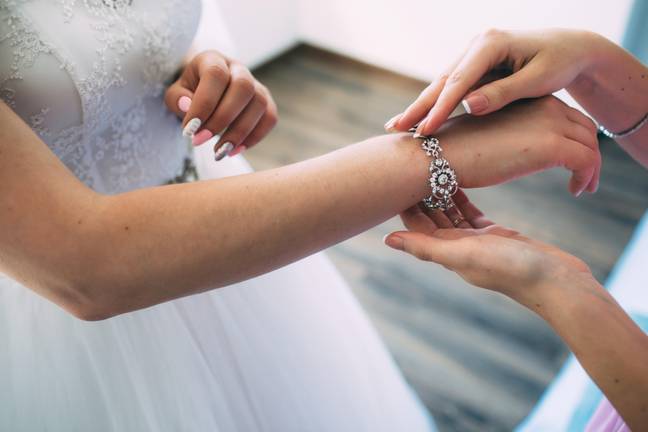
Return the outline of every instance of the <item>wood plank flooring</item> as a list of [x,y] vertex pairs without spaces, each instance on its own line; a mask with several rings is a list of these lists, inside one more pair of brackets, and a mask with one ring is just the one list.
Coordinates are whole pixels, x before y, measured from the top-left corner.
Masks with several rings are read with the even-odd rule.
[[[431,412],[442,431],[509,431],[529,412],[568,354],[562,343],[539,318],[506,298],[471,287],[445,269],[422,263],[384,247],[381,242],[383,235],[401,226],[395,219],[328,250],[329,255],[341,271],[380,332],[408,380]],[[275,167],[315,156],[383,132],[383,123],[410,103],[426,84],[307,46],[300,46],[257,70],[255,74],[272,92],[280,108],[280,123],[264,143],[247,152],[246,156],[256,169]],[[597,194],[574,199],[566,192],[567,174],[558,169],[495,188],[469,191],[471,199],[493,219],[536,238],[553,243],[584,259],[600,280],[605,280],[648,204],[648,173],[626,155],[611,140],[602,141],[604,160],[601,188]]]

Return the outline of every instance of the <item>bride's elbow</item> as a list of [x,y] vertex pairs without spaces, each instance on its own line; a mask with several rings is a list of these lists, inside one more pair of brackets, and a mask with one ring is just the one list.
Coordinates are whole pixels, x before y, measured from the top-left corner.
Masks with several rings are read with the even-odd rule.
[[115,300],[105,293],[103,295],[98,291],[102,290],[102,283],[95,278],[90,277],[88,278],[82,278],[68,283],[66,287],[59,291],[57,302],[66,312],[79,319],[85,321],[102,321],[114,317],[123,313],[116,305]]

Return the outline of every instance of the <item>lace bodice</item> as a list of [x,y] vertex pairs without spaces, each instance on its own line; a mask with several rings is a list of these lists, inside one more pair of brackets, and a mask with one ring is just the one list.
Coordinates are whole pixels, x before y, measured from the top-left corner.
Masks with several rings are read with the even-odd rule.
[[164,86],[180,65],[198,24],[201,0],[0,0],[0,97],[27,123],[78,178],[99,192],[115,193],[136,188],[160,184],[173,177],[182,166],[187,149],[181,136],[178,121],[163,105]]

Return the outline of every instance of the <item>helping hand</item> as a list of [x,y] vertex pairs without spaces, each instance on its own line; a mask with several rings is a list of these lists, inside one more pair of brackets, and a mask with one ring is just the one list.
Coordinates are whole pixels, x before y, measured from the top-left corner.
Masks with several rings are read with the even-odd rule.
[[603,45],[604,38],[591,32],[556,29],[528,32],[489,30],[476,37],[461,58],[442,74],[403,112],[388,122],[386,127],[395,131],[405,131],[420,122],[419,133],[426,135],[433,133],[443,124],[453,110],[464,98],[472,115],[483,115],[493,112],[518,99],[544,96],[568,87],[583,73],[593,66],[599,48]]
[[200,127],[194,132],[193,145],[201,145],[215,135],[222,134],[220,140],[215,144],[214,152],[222,146],[229,146],[231,151],[216,153],[223,158],[227,153],[233,155],[253,146],[263,139],[277,123],[277,108],[268,89],[255,79],[249,70],[241,64],[224,56],[216,51],[206,51],[194,57],[184,69],[179,79],[168,88],[165,98],[165,103],[169,109],[183,119],[183,128],[194,119],[200,119]]
[[470,202],[461,189],[455,196],[456,207],[445,212],[433,211],[416,206],[405,211],[401,216],[408,231],[395,232],[385,238],[385,243],[392,248],[404,251],[422,260],[438,263],[455,272],[471,284],[501,293],[532,309],[543,301],[551,287],[555,287],[557,279],[582,278],[593,279],[588,266],[581,260],[553,246],[523,236],[518,232],[495,224],[489,220]]

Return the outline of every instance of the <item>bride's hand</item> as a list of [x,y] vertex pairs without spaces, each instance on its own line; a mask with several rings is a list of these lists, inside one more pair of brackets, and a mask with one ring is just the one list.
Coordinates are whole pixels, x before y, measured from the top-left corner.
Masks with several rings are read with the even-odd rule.
[[601,161],[596,134],[596,127],[592,121],[577,110],[569,107],[553,96],[515,103],[485,117],[464,116],[446,122],[435,135],[440,140],[445,156],[456,170],[460,187],[468,188],[483,187],[498,184],[533,173],[556,167],[565,167],[573,173],[569,186],[571,193],[578,195],[589,186],[592,191],[597,184]]
[[250,71],[243,65],[215,51],[206,51],[197,55],[187,64],[178,80],[169,87],[165,96],[165,103],[169,109],[183,119],[183,127],[189,136],[193,135],[193,145],[201,145],[215,135],[223,134],[215,145],[214,152],[222,147],[221,151],[216,153],[218,160],[228,154],[234,155],[256,144],[269,133],[277,122],[277,107],[268,89],[254,78]]
[[437,263],[457,273],[471,284],[507,295],[516,301],[531,308],[542,302],[548,286],[556,286],[560,280],[593,280],[590,270],[583,261],[553,246],[526,237],[515,231],[495,224],[489,220],[468,199],[461,189],[455,196],[456,208],[445,212],[422,209],[417,206],[410,208],[400,216],[409,231],[395,232],[386,237],[384,242],[390,247],[410,253],[420,259]]

